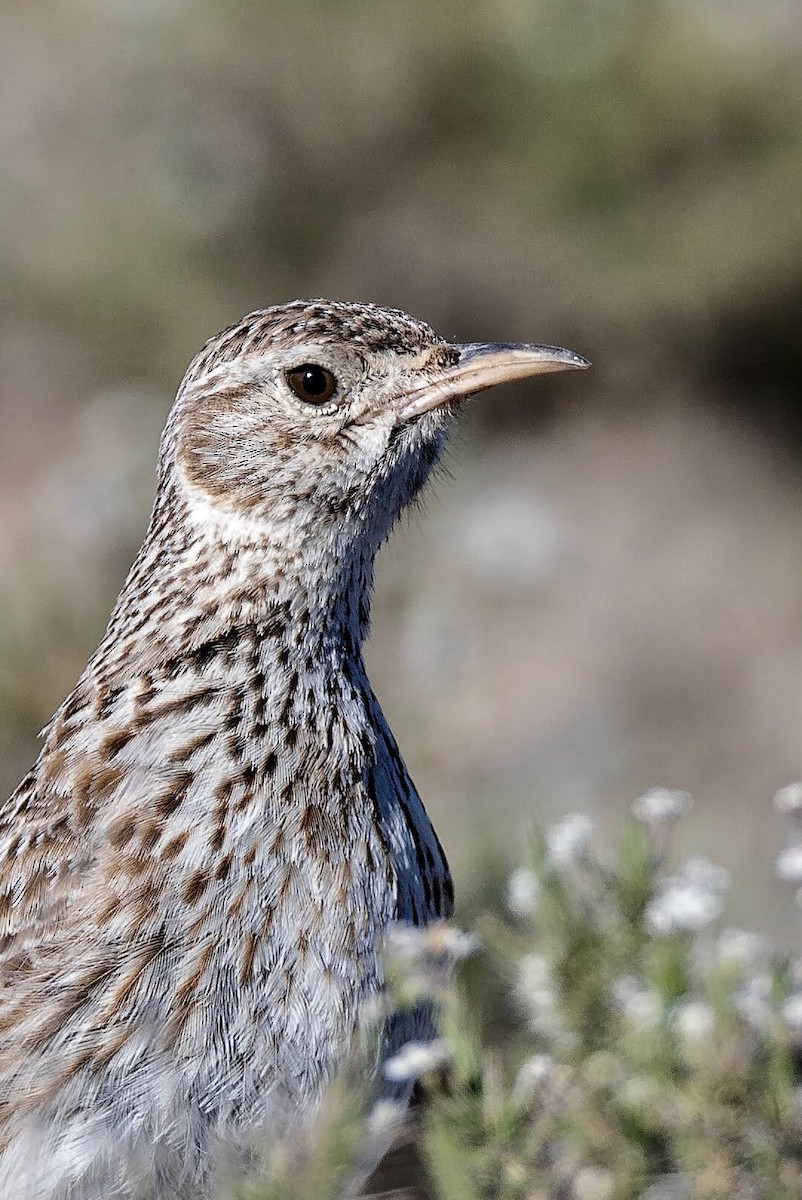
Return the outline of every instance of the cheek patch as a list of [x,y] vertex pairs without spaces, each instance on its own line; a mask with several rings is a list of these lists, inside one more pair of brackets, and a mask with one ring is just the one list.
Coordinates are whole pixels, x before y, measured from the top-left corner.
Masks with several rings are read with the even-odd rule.
[[370,469],[386,452],[390,444],[393,427],[393,422],[389,418],[385,420],[378,420],[365,424],[356,424],[347,428],[347,437],[351,444],[357,451],[363,469]]

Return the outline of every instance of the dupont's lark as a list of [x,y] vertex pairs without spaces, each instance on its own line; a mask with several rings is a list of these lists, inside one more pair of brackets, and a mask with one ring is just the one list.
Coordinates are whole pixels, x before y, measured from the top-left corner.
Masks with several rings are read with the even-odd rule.
[[213,1193],[216,1160],[313,1113],[324,1085],[350,1048],[361,1002],[380,988],[382,930],[395,919],[421,924],[450,914],[453,890],[443,853],[367,679],[360,648],[368,630],[374,556],[402,510],[424,485],[443,448],[457,406],[466,395],[508,380],[587,364],[569,351],[545,346],[494,344],[448,345],[420,320],[372,305],[311,301],[257,311],[208,342],[186,372],[162,440],[156,501],[147,533],[98,648],[71,694],[49,722],[38,759],[0,816],[0,1195],[75,1198],[154,1196],[198,1200]]

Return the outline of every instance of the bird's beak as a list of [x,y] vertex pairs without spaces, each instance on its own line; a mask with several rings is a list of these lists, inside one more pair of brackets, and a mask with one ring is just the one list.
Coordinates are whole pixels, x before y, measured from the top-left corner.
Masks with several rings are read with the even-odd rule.
[[411,419],[448,402],[460,400],[498,384],[541,374],[589,367],[590,363],[583,357],[567,349],[548,345],[501,343],[470,343],[451,346],[458,354],[456,361],[439,371],[419,387],[407,392],[403,397],[399,416],[401,420]]

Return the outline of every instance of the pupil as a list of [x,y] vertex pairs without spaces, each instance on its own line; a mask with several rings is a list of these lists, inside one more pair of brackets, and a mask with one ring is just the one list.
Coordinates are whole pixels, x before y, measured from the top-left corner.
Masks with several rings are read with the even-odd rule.
[[327,382],[324,372],[320,370],[308,370],[304,373],[303,380],[303,385],[305,390],[312,396],[319,396],[326,390]]

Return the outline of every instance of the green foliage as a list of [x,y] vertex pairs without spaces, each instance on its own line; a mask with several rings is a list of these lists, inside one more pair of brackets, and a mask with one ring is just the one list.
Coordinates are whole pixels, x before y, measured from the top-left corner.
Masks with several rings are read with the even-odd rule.
[[515,1074],[502,1077],[493,1058],[481,1055],[469,1074],[454,1070],[448,1091],[434,1091],[422,1133],[428,1165],[441,1200],[530,1200],[534,1197],[572,1196],[582,1200],[731,1200],[735,1197],[789,1200],[802,1194],[802,1107],[796,1082],[792,1038],[782,1012],[792,994],[792,969],[751,934],[717,929],[722,872],[697,859],[672,878],[664,874],[664,823],[628,821],[613,866],[602,864],[583,842],[559,862],[538,838],[529,882],[530,912],[522,912],[512,928],[498,923],[486,940],[514,992],[528,1040]]
[[[420,1080],[426,1100],[415,1131],[436,1200],[794,1200],[802,1194],[802,1092],[797,1079],[795,1032],[802,1022],[802,984],[798,963],[779,956],[755,933],[721,927],[726,874],[706,860],[690,859],[671,875],[666,868],[670,826],[688,801],[682,794],[655,790],[635,804],[610,863],[593,851],[589,819],[574,815],[534,838],[530,865],[512,873],[507,890],[508,915],[483,918],[481,945],[469,970],[443,971],[444,961],[468,957],[477,941],[453,929],[397,930],[388,946],[388,993],[382,1010],[428,1002],[439,1011],[440,1039],[432,1045],[402,1049],[393,1061],[396,1070]],[[270,1156],[270,1183],[237,1193],[238,1200],[282,1200],[339,1195],[354,1177],[353,1162],[365,1157],[366,1124],[374,1136],[385,1107],[398,1122],[402,1109],[372,1104],[365,1093],[365,1057],[327,1099],[320,1125],[303,1149]],[[511,1016],[502,1047],[491,1046],[486,1033],[487,968],[504,981]],[[780,859],[788,872],[794,847]]]

